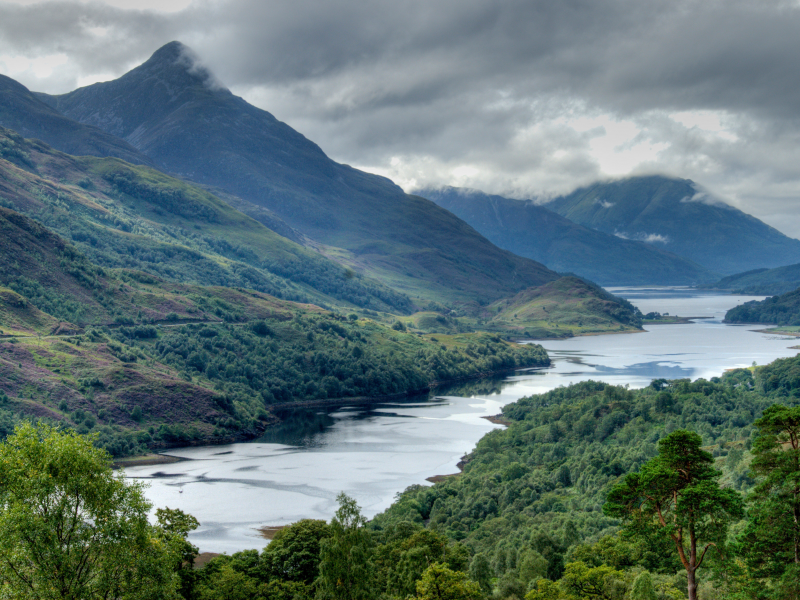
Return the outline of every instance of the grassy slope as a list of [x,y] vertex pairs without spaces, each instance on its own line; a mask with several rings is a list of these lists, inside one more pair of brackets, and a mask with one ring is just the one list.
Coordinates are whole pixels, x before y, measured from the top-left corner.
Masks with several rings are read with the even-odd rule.
[[171,43],[158,50],[147,62],[115,81],[92,85],[58,97],[39,96],[67,116],[99,128],[127,140],[167,170],[205,185],[212,185],[269,210],[317,243],[329,256],[361,272],[378,278],[396,289],[418,298],[421,306],[431,300],[451,304],[479,301],[484,304],[554,279],[556,275],[538,263],[499,249],[470,227],[428,200],[407,195],[389,180],[334,163],[316,145],[268,113],[250,105],[224,89],[208,86],[208,74],[201,69],[189,69],[181,43]]
[[800,241],[790,238],[755,218],[727,205],[693,200],[698,191],[691,181],[657,176],[648,176],[594,184],[554,200],[545,206],[572,221],[611,234],[624,235],[633,239],[645,239],[653,234],[663,236],[667,241],[653,242],[657,246],[689,259],[715,272],[731,274],[762,267],[775,267],[800,262]]
[[167,278],[191,283],[247,287],[295,300],[407,311],[412,306],[408,299],[377,282],[348,273],[343,267],[283,237],[236,210],[209,192],[146,167],[130,165],[116,159],[78,158],[58,152],[39,142],[23,139],[8,130],[0,131],[0,187],[0,198],[5,204],[44,223],[77,245],[94,261],[105,266],[143,269]]
[[528,202],[490,195],[477,191],[449,187],[418,192],[467,222],[499,247],[541,262],[558,272],[573,272],[604,285],[688,285],[713,279],[714,275],[693,262],[651,245],[631,240],[627,240],[579,225],[541,206]]
[[518,347],[489,334],[465,334],[444,348],[440,343],[369,320],[346,319],[312,305],[303,305],[242,289],[173,283],[140,271],[104,269],[93,264],[75,248],[33,220],[8,209],[0,209],[0,434],[19,418],[41,418],[62,422],[83,431],[98,430],[102,444],[118,455],[167,444],[238,439],[254,436],[270,422],[270,403],[412,392],[438,381],[471,376],[500,369],[547,364],[547,357],[541,347]]
[[500,301],[489,306],[487,311],[490,325],[498,326],[523,336],[564,337],[579,334],[606,333],[641,330],[641,318],[630,304],[576,277],[564,277],[540,287],[524,291],[509,299]]

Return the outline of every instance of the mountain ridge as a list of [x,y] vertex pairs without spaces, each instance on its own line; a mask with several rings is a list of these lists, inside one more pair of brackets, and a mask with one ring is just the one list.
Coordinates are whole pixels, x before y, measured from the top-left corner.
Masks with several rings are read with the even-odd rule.
[[427,301],[486,304],[557,278],[557,274],[537,263],[497,248],[472,228],[428,200],[407,194],[386,178],[365,173],[330,160],[318,146],[269,113],[252,106],[218,85],[208,86],[209,74],[188,60],[186,47],[175,42],[163,46],[146,62],[114,81],[94,84],[60,96],[38,95],[70,119],[97,126],[124,138],[158,164],[159,168],[207,186],[212,186],[271,211],[291,227],[316,242],[320,251],[354,270],[382,280],[424,305]]
[[724,275],[765,267],[771,268],[800,262],[800,240],[788,237],[772,227],[701,190],[690,180],[654,175],[626,178],[608,182],[598,182],[549,201],[545,206],[563,216],[582,225],[610,234],[648,242]]
[[441,188],[422,189],[414,192],[437,203],[474,227],[496,245],[520,255],[539,261],[558,272],[573,272],[604,285],[689,285],[714,279],[714,275],[691,261],[643,242],[622,239],[578,224],[532,201],[516,200],[472,190],[445,186]]

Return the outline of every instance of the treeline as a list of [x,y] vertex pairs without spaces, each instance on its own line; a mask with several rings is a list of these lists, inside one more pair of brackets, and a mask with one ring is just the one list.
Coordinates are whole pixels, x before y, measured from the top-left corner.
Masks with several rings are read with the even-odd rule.
[[424,391],[437,383],[523,367],[548,366],[549,359],[542,346],[511,344],[492,334],[465,334],[447,346],[433,340],[366,319],[323,312],[281,312],[268,319],[250,320],[222,301],[218,315],[227,321],[180,325],[176,318],[162,327],[150,324],[89,328],[85,333],[67,338],[21,341],[12,338],[2,343],[6,352],[16,354],[15,365],[0,365],[0,378],[8,395],[0,396],[0,426],[7,434],[21,415],[33,413],[53,424],[60,422],[83,434],[98,432],[97,444],[117,457],[141,453],[149,449],[204,441],[208,443],[256,438],[276,418],[270,413],[273,406],[299,402],[409,394]]
[[[526,366],[544,366],[550,363],[546,353],[540,345],[511,345],[497,336],[475,334],[472,343],[452,348],[400,331],[390,330],[374,321],[340,318],[321,314],[296,317],[290,321],[256,321],[245,326],[227,325],[186,326],[163,332],[155,343],[141,342],[138,346],[151,350],[159,360],[189,375],[207,378],[220,390],[234,398],[258,396],[267,405],[301,399],[319,399],[361,396],[380,396],[425,389],[433,383]],[[139,339],[135,329],[121,329],[119,334]]]
[[784,294],[767,298],[762,301],[750,301],[730,309],[725,316],[725,322],[734,323],[758,323],[773,324],[783,326],[795,326],[800,325],[800,289],[796,289]]

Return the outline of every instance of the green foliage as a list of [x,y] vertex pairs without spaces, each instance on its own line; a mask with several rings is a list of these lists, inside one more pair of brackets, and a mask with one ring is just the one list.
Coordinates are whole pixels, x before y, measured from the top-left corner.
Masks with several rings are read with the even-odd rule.
[[126,482],[123,477],[112,475],[107,454],[93,446],[91,439],[58,431],[49,427],[23,424],[0,447],[0,575],[2,596],[19,598],[97,599],[109,597],[139,599],[175,598],[176,579],[169,565],[174,560],[169,549],[156,541],[160,533],[148,524],[147,515],[150,506],[144,497],[140,485]]
[[766,595],[771,598],[796,598],[800,593],[800,499],[800,407],[773,405],[764,411],[763,416],[755,422],[757,433],[753,446],[751,467],[757,478],[757,484],[749,498],[751,506],[747,528],[741,538],[742,550],[754,575],[768,591]]
[[480,600],[483,596],[479,585],[468,579],[466,573],[453,571],[440,563],[433,563],[425,570],[416,586],[418,600]]
[[749,301],[730,309],[725,316],[725,322],[732,323],[765,323],[786,326],[795,326],[800,325],[800,289],[794,289],[781,295],[772,296],[761,301]]
[[475,336],[476,344],[444,351],[438,346],[409,334],[389,334],[390,329],[373,322],[344,320],[331,315],[311,315],[289,322],[255,322],[252,327],[211,325],[174,328],[162,335],[152,348],[157,359],[179,370],[202,375],[234,398],[255,398],[268,404],[310,398],[333,398],[359,396],[378,396],[424,389],[434,382],[465,377],[479,373],[547,363],[546,354],[539,345],[512,346],[492,336]]
[[277,579],[302,583],[311,585],[318,576],[321,545],[322,541],[331,536],[331,528],[325,521],[304,519],[278,531],[274,538],[262,553],[260,558],[263,571],[268,580]]
[[737,491],[721,488],[718,481],[722,473],[713,468],[713,456],[701,448],[702,440],[698,434],[678,429],[659,441],[659,454],[642,466],[639,472],[628,474],[623,483],[615,485],[609,493],[604,512],[623,521],[626,533],[648,540],[659,537],[671,539],[674,543],[681,561],[687,573],[689,599],[694,600],[697,596],[696,571],[701,568],[708,550],[715,547],[717,552],[723,552],[729,524],[744,516],[743,502]]
[[319,598],[327,600],[369,600],[377,597],[374,582],[374,573],[371,563],[373,544],[371,537],[365,528],[366,520],[360,513],[360,509],[354,500],[342,493],[337,498],[340,506],[331,522],[331,536],[323,540],[321,544],[318,585]]
[[632,587],[630,594],[630,600],[658,600],[657,594],[652,581],[652,578],[649,572],[643,571],[635,578]]
[[751,372],[734,371],[715,381],[661,380],[656,385],[634,391],[598,382],[589,381],[520,400],[504,408],[503,415],[511,423],[506,430],[495,430],[484,436],[467,459],[463,474],[429,487],[413,486],[406,490],[386,512],[375,517],[369,527],[386,532],[398,522],[428,523],[453,540],[461,540],[475,555],[483,555],[490,566],[492,577],[531,587],[539,576],[555,581],[562,577],[566,563],[581,561],[591,568],[607,565],[620,572],[643,568],[659,576],[670,576],[682,569],[673,541],[659,537],[626,540],[616,536],[618,522],[600,510],[612,488],[627,473],[637,471],[658,454],[658,441],[679,428],[691,428],[701,434],[707,447],[712,449],[727,486],[745,491],[753,484],[749,476],[749,459],[743,459],[751,434],[753,422],[773,400],[757,391]]

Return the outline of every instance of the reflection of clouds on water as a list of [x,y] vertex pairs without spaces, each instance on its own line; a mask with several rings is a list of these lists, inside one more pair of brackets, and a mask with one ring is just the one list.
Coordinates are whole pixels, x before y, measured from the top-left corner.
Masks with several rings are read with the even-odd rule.
[[684,367],[677,363],[671,363],[659,361],[650,361],[652,362],[638,363],[620,368],[610,367],[602,365],[595,365],[595,370],[599,373],[605,375],[629,375],[635,377],[644,377],[652,379],[672,379],[691,378],[694,372],[694,369]]

